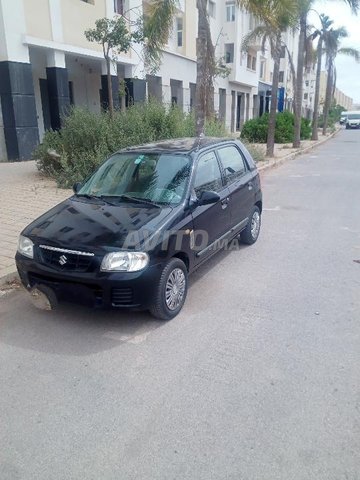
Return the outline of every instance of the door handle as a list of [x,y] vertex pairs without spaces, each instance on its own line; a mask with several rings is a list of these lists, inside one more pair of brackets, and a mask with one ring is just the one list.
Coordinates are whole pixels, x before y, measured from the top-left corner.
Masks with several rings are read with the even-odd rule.
[[254,183],[250,182],[248,184],[248,189],[251,190],[253,189],[253,184]]

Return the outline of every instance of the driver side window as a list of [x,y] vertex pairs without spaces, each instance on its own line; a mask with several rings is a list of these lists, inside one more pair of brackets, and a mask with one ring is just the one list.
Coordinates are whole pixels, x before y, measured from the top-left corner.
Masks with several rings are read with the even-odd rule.
[[195,177],[194,188],[196,195],[198,199],[203,191],[213,191],[219,193],[223,188],[221,173],[215,153],[216,152],[209,152],[204,155],[200,158],[198,162],[197,169]]

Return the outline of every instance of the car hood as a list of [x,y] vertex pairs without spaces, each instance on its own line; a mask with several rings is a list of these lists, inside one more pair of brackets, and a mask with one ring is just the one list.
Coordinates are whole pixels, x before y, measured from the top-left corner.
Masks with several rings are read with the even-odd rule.
[[127,203],[119,203],[119,205],[113,206],[97,200],[80,199],[71,197],[53,208],[37,219],[24,229],[22,234],[30,238],[37,244],[43,243],[57,247],[98,250],[107,250],[113,247],[118,248],[137,248],[141,243],[141,239],[145,238],[155,232],[172,211],[171,207],[160,208],[156,206]]

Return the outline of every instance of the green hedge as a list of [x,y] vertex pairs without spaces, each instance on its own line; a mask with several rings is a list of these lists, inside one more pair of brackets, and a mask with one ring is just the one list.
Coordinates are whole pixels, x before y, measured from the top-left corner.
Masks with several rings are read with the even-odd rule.
[[[266,143],[267,141],[268,124],[269,120],[269,114],[265,113],[261,117],[250,120],[244,123],[241,133],[241,138],[253,143]],[[285,112],[277,113],[276,116],[275,143],[289,143],[293,142],[294,136],[294,114],[286,111]],[[301,140],[309,139],[311,135],[311,130],[310,121],[302,117],[301,128]]]
[[[81,108],[74,108],[66,118],[62,129],[58,132],[52,131],[46,132],[43,141],[34,151],[33,158],[37,160],[37,166],[40,171],[55,179],[60,187],[69,187],[77,181],[82,181],[108,156],[119,149],[135,145],[171,138],[190,137],[195,135],[195,120],[193,114],[186,114],[176,107],[168,109],[160,103],[150,102],[150,103],[132,106],[123,112],[116,112],[112,121],[107,113],[101,113],[97,114]],[[213,136],[227,136],[223,124],[214,120],[206,124],[205,131],[206,135]]]

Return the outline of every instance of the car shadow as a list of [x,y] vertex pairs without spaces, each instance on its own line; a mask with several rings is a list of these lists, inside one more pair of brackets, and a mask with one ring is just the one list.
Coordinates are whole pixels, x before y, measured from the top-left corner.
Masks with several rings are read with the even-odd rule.
[[65,303],[59,304],[56,309],[49,311],[40,310],[31,304],[28,293],[22,289],[8,294],[0,302],[1,332],[0,342],[9,345],[36,351],[55,354],[79,356],[83,356],[111,349],[123,344],[136,346],[144,342],[153,331],[167,324],[166,322],[154,320],[148,312],[143,312],[93,309],[80,305]]
[[[132,311],[116,309],[103,310],[89,308],[81,305],[66,303],[61,303],[52,311],[39,310],[32,305],[24,288],[8,293],[0,302],[1,334],[0,342],[4,344],[44,353],[75,356],[84,356],[112,349],[124,345],[124,349],[131,345],[135,347],[143,344],[154,331],[167,326],[170,323],[154,319],[147,311]],[[189,288],[205,277],[234,251],[221,250],[215,254],[190,276]],[[186,307],[173,321],[181,321],[181,317],[186,314]],[[245,248],[239,245],[238,249]]]

